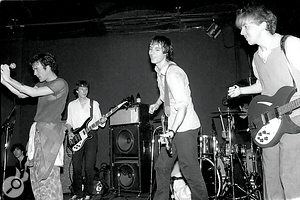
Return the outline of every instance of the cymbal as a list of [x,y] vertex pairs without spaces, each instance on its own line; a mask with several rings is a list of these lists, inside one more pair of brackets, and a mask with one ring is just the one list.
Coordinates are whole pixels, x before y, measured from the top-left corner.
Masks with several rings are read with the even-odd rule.
[[220,114],[224,115],[233,114],[246,114],[246,112],[238,110],[228,110],[224,111],[215,111],[210,113],[213,114],[219,114],[220,116]]

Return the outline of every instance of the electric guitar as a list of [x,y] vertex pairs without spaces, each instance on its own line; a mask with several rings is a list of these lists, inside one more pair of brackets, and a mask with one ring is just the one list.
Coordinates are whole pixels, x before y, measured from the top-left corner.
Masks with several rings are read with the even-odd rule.
[[[166,147],[166,150],[169,156],[172,157],[173,152],[172,149],[172,139],[169,137],[161,137],[162,143],[165,143]],[[162,130],[163,134],[167,133],[166,132],[165,120],[165,116],[163,113],[161,116]]]
[[6,196],[12,198],[16,198],[20,196],[23,193],[24,189],[24,182],[28,180],[29,176],[27,172],[25,170],[21,173],[18,168],[15,168],[16,170],[15,176],[11,176],[5,179],[3,183],[3,191]]
[[289,115],[292,111],[299,107],[300,107],[300,98],[290,102],[291,98],[296,91],[295,87],[285,86],[277,91],[273,96],[259,95],[253,98],[249,105],[248,116],[249,130],[250,128],[251,135],[255,143],[260,147],[271,147],[277,144],[284,133],[295,134],[300,132],[300,127],[295,124],[291,119]]
[[127,101],[123,101],[123,102],[112,109],[98,120],[89,126],[88,125],[92,118],[90,117],[85,121],[81,127],[74,130],[70,130],[73,132],[74,136],[73,138],[69,138],[68,141],[68,145],[70,149],[74,152],[75,152],[81,149],[87,139],[91,139],[92,137],[92,135],[88,133],[92,130],[92,129],[96,127],[100,124],[104,122],[103,120],[106,118],[108,118],[110,116],[119,109],[125,104],[129,102]]

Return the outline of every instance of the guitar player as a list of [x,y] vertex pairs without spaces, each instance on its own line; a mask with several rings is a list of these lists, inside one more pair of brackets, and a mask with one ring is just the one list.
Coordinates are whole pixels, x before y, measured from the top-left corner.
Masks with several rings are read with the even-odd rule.
[[[81,149],[73,153],[72,159],[73,171],[73,180],[72,187],[74,195],[72,196],[71,200],[83,200],[83,199],[87,200],[92,198],[93,190],[93,182],[95,174],[96,154],[97,154],[98,138],[97,132],[98,130],[98,126],[91,130],[89,134],[93,137],[86,141]],[[77,98],[68,104],[68,110],[66,124],[68,128],[68,132],[69,140],[70,140],[77,136],[73,134],[73,131],[79,128],[84,124],[86,120],[90,118],[89,125],[101,119],[100,127],[104,127],[106,122],[106,118],[101,118],[101,113],[98,102],[87,97],[89,92],[89,85],[87,81],[83,80],[79,80],[76,84],[74,91],[74,93]],[[82,173],[84,169],[85,175],[85,191],[82,191],[83,178]]]
[[[228,96],[235,97],[244,94],[262,93],[257,97],[276,97],[276,93],[281,90],[285,86],[300,88],[300,39],[293,36],[288,36],[286,40],[282,40],[284,37],[276,32],[277,18],[272,11],[263,6],[252,6],[238,10],[236,18],[236,26],[241,30],[240,34],[244,36],[249,45],[258,45],[258,49],[254,54],[252,64],[254,74],[257,79],[256,83],[250,86],[242,87],[235,85],[228,88]],[[300,134],[295,130],[292,134],[284,133],[280,138],[279,142],[271,146],[262,148],[263,182],[264,200],[295,199],[300,199]],[[300,124],[299,109],[297,109],[289,116],[295,124]],[[272,101],[257,101],[257,106],[272,107]],[[255,123],[266,116],[261,113],[251,122]],[[285,95],[288,101],[296,99],[300,92],[296,92],[290,100],[289,95]],[[250,119],[251,105],[256,96],[250,104],[248,113]],[[265,122],[264,127],[269,127]],[[255,127],[249,127],[250,129]]]
[[181,68],[173,61],[173,46],[170,39],[164,36],[154,36],[150,42],[148,53],[152,64],[154,64],[157,75],[157,83],[160,94],[155,103],[149,106],[149,113],[153,114],[160,106],[164,101],[165,113],[168,118],[168,129],[164,135],[164,137],[172,138],[171,142],[172,144],[172,156],[167,151],[167,147],[163,147],[155,164],[157,188],[154,196],[154,200],[165,200],[169,199],[169,192],[171,177],[171,173],[176,160],[178,161],[182,174],[190,187],[192,200],[204,199],[208,199],[208,193],[202,174],[199,168],[197,145],[197,139],[200,126],[200,121],[198,116],[194,109],[191,94],[188,77],[182,68]]
[[25,147],[20,143],[15,143],[10,149],[17,161],[15,165],[16,169],[20,172],[20,178],[24,185],[24,189],[20,196],[13,199],[20,200],[33,200],[34,198],[34,196],[31,187],[30,181],[29,170],[26,165],[27,160],[27,156],[25,154]]

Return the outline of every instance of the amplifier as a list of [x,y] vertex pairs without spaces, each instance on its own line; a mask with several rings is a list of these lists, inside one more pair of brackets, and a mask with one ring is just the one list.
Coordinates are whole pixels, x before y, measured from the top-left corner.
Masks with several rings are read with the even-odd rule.
[[149,122],[149,112],[148,114],[149,105],[145,104],[137,104],[125,109],[121,109],[119,110],[110,117],[110,126],[126,124],[142,123],[146,123]]

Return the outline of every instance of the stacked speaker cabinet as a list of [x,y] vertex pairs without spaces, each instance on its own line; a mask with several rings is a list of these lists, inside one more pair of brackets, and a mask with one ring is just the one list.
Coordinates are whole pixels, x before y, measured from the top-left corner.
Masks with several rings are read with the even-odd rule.
[[148,112],[149,106],[146,104],[136,104],[126,109],[121,109],[111,116],[110,121],[110,155],[112,168],[111,179],[111,187],[116,190],[142,193],[149,192],[150,186],[151,160],[151,127],[149,123],[149,116]]

